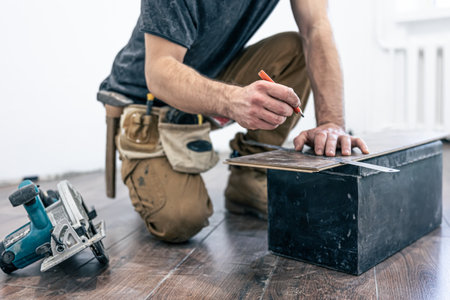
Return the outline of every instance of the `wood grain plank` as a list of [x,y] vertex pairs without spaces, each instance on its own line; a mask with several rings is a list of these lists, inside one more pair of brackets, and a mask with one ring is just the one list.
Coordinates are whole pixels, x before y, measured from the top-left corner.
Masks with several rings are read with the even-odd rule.
[[158,283],[187,256],[192,252],[215,227],[222,217],[218,214],[211,220],[211,224],[189,242],[180,244],[170,244],[159,241],[151,237],[144,226],[134,233],[108,249],[111,261],[108,268],[99,269],[99,265],[93,260],[49,286],[48,291],[41,296],[46,299],[56,297],[63,292],[69,295],[71,299],[97,298],[112,299],[134,298],[142,299],[151,292]]
[[189,253],[190,249],[182,246],[176,246],[172,247],[161,242],[157,242],[151,238],[144,227],[141,230],[130,236],[122,242],[117,244],[108,250],[111,258],[109,268],[99,269],[97,264],[93,261],[80,268],[65,278],[56,282],[48,288],[48,293],[41,295],[47,299],[55,298],[62,292],[69,294],[72,299],[89,298],[96,299],[98,298],[109,299],[132,298],[141,299],[174,267]]
[[376,286],[374,273],[372,269],[359,276],[355,276],[342,273],[309,264],[280,257],[270,280],[267,285],[263,299],[362,299],[376,299]]
[[0,287],[0,299],[33,299],[37,296],[35,295],[38,294],[43,290],[46,290],[43,288],[32,288],[24,286],[19,286],[9,285],[5,284]]
[[432,236],[426,236],[385,261],[376,266],[376,272],[377,282],[380,299],[448,299],[450,292],[450,270],[448,267],[450,264],[450,238],[444,238]]
[[[266,152],[229,159],[225,160],[227,164],[236,165],[293,171],[306,172],[316,172],[332,168],[340,165],[340,163],[319,156],[307,155],[301,152],[277,150],[275,151]],[[388,132],[372,133],[362,136],[371,150],[369,154],[362,154],[358,149],[354,149],[352,155],[344,158],[354,161],[358,161],[376,157],[427,143],[433,141],[438,140],[448,135],[448,133],[429,131],[392,131]]]
[[159,299],[256,299],[262,295],[265,284],[274,266],[276,258],[267,251],[267,223],[250,217],[228,215],[225,220],[190,256],[166,281],[150,294],[148,298]]

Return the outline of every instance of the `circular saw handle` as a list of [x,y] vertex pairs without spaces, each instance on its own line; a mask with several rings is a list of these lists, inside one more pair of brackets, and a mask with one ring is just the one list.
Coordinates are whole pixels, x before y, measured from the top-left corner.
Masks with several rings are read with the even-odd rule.
[[13,207],[15,207],[21,205],[30,205],[34,203],[35,199],[35,197],[39,194],[39,190],[37,186],[30,181],[30,183],[26,183],[28,184],[22,186],[16,191],[9,196],[9,199]]

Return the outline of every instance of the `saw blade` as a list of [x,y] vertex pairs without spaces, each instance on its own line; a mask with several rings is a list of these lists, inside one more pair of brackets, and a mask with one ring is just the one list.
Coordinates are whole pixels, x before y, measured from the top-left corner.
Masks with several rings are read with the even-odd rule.
[[[344,164],[348,164],[366,168],[388,173],[399,172],[399,170],[391,168],[363,162],[358,161],[354,161],[338,157],[328,157],[324,156],[319,158],[333,161],[337,163]],[[269,148],[273,149],[293,152],[296,151],[294,148],[288,148],[281,146],[263,143],[252,140],[245,140],[244,143],[250,145]],[[318,156],[311,154],[305,153],[301,153],[304,155],[318,157]]]

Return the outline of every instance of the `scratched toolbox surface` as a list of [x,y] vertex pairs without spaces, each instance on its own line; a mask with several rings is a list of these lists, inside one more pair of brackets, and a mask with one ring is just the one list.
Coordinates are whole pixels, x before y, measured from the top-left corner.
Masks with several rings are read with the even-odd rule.
[[272,169],[268,169],[269,222],[268,231],[269,249],[275,254],[308,262],[351,274],[359,275],[433,230],[440,225],[442,216],[442,142],[437,141],[376,157],[365,161],[366,162],[399,169],[399,173],[384,173],[354,166],[346,165],[315,173],[305,173]]

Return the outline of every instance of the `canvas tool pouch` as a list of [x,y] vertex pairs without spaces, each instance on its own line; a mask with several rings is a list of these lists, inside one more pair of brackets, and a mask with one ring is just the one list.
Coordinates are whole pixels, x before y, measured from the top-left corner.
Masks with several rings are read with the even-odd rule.
[[164,115],[165,111],[161,111],[158,127],[159,129],[161,143],[168,160],[170,164],[175,171],[194,174],[204,172],[214,167],[218,160],[218,155],[213,149],[209,134],[211,130],[211,126],[209,122],[201,124],[177,124],[164,122]]
[[128,159],[144,159],[165,156],[160,142],[158,130],[158,121],[161,108],[155,107],[153,109],[151,115],[146,115],[146,105],[130,105],[124,109],[120,122],[120,128],[119,133],[116,137],[116,144],[121,157]]
[[116,141],[117,147],[121,156],[127,159],[145,159],[166,156],[170,164],[175,171],[194,174],[206,171],[213,167],[218,161],[218,155],[213,149],[209,135],[211,128],[210,122],[206,122],[202,124],[176,124],[164,122],[165,116],[169,108],[165,107],[161,108],[155,107],[152,110],[151,117],[146,115],[146,105],[131,105],[126,107],[121,117],[120,130]]

